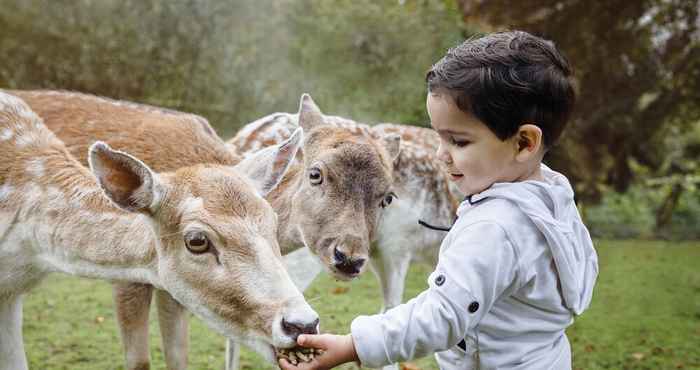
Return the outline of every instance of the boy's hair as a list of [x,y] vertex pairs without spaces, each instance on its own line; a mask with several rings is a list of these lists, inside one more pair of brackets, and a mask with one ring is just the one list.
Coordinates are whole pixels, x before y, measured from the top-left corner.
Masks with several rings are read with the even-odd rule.
[[512,137],[521,125],[528,123],[534,124],[542,130],[545,149],[551,147],[560,136],[570,116],[575,100],[574,83],[571,68],[565,58],[551,42],[521,31],[495,33],[468,40],[452,49],[430,69],[426,76],[429,91],[434,92],[444,89],[453,97],[460,110],[474,115],[502,140]]

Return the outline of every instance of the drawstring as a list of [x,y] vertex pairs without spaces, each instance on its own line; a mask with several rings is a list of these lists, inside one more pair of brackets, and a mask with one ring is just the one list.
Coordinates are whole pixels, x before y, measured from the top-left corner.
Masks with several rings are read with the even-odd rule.
[[431,225],[426,222],[422,220],[418,220],[418,224],[432,230],[442,231],[449,232],[451,228],[452,227],[447,227],[435,226]]
[[[458,217],[457,215],[454,220],[452,226],[449,227],[437,226],[432,225],[424,221],[419,219],[418,222],[420,225],[433,230],[449,232],[456,221],[457,221]],[[476,201],[472,201],[472,197],[471,195],[467,197],[466,196],[464,200],[469,202],[471,206],[472,205],[477,204],[487,198],[483,198]]]

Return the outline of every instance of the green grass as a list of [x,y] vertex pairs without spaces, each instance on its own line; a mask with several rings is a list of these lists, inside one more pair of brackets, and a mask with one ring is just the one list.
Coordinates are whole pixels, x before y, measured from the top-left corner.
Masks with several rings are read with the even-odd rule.
[[[575,369],[700,369],[700,243],[676,243],[637,241],[602,241],[597,243],[601,271],[592,306],[567,332],[572,343]],[[112,308],[110,284],[104,282],[54,275],[26,297],[24,328],[25,342],[31,369],[123,369],[123,356]],[[373,276],[368,274],[359,280],[349,283],[336,282],[324,276],[318,279],[306,293],[308,300],[321,316],[323,330],[333,332],[346,333],[353,316],[377,312],[382,302]],[[224,340],[196,319],[191,319],[190,369],[223,369]],[[412,266],[405,297],[412,297],[426,287],[426,277],[431,270],[430,266],[418,264]],[[152,369],[165,369],[156,320],[151,321]],[[244,369],[272,369],[251,352],[245,352],[242,361]],[[414,361],[421,369],[438,369],[431,357]],[[353,369],[355,365],[347,365],[344,369]]]

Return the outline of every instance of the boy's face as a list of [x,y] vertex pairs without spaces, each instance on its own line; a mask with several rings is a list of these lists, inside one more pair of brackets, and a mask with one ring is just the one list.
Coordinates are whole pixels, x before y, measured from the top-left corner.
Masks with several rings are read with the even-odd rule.
[[517,181],[521,172],[520,167],[516,159],[518,152],[518,144],[516,139],[512,138],[502,141],[484,124],[476,117],[459,109],[451,96],[445,92],[429,92],[427,96],[427,110],[431,120],[431,125],[440,137],[440,145],[436,155],[447,165],[449,177],[466,196],[478,193],[486,189],[496,182],[508,182]]

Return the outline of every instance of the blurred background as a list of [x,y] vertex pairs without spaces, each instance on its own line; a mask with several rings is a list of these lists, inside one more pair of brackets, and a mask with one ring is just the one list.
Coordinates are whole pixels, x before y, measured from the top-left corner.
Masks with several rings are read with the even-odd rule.
[[[686,264],[666,261],[670,270],[689,271],[677,280],[687,300],[677,302],[687,333],[682,337],[700,343],[700,277],[698,272],[700,229],[700,4],[697,0],[620,0],[598,1],[568,0],[421,0],[385,1],[363,0],[182,0],[164,1],[116,0],[3,0],[0,15],[0,88],[74,90],[197,113],[207,118],[226,139],[243,125],[275,111],[296,112],[300,93],[310,92],[324,112],[369,123],[388,122],[426,126],[424,73],[447,49],[480,32],[519,28],[554,41],[575,67],[579,97],[576,112],[561,142],[545,159],[550,166],[566,174],[574,183],[581,212],[593,235],[611,248],[628,251],[614,258],[655,259],[675,256]],[[660,267],[633,263],[626,274]],[[585,354],[597,349],[579,345],[575,350]],[[657,250],[683,245],[671,254]],[[634,254],[648,246],[651,254]]]
[[223,137],[229,137],[244,124],[275,111],[296,111],[299,94],[309,91],[325,112],[370,123],[389,122],[426,126],[424,73],[450,47],[477,33],[505,29],[522,29],[555,41],[574,65],[579,83],[579,98],[576,114],[561,143],[546,161],[569,176],[574,183],[584,216],[595,235],[609,237],[700,239],[700,202],[697,187],[700,177],[700,39],[697,0],[586,1],[535,0],[514,2],[504,0],[340,1],[306,0],[187,0],[165,1],[105,0],[4,0],[0,15],[0,87],[27,89],[41,88],[74,90],[199,113],[209,119]]

